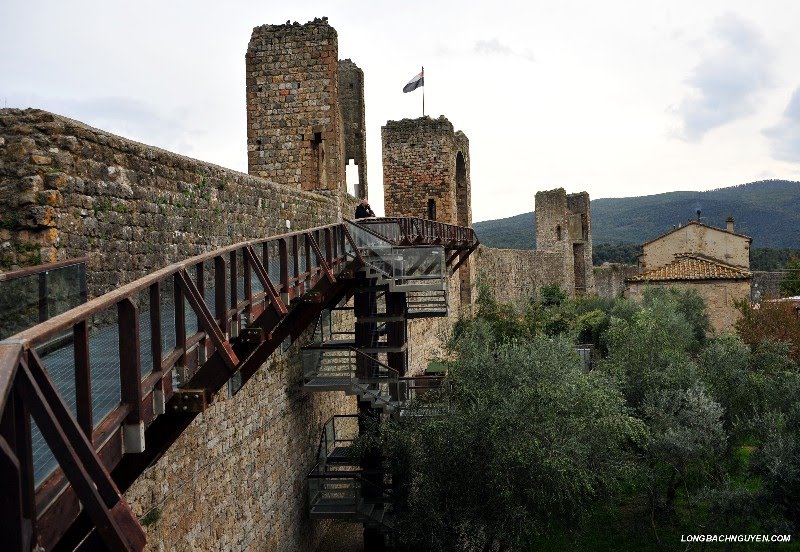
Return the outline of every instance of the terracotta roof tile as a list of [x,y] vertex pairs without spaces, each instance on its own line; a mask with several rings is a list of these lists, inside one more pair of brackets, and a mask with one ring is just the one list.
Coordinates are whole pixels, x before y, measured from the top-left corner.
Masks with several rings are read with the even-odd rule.
[[746,270],[721,263],[712,259],[690,255],[678,256],[674,261],[667,265],[646,271],[641,274],[627,279],[631,281],[648,281],[713,280],[717,279],[724,280],[739,280],[752,278],[752,273]]

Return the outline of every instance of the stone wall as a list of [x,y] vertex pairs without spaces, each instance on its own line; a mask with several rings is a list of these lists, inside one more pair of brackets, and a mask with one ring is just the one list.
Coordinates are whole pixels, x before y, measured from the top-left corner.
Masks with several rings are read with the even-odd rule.
[[569,194],[562,188],[537,192],[535,199],[536,225],[536,250],[558,251],[565,277],[561,287],[571,295],[590,293],[594,291],[592,256],[591,214],[589,194],[585,192]]
[[[430,361],[447,357],[445,345],[459,316],[467,316],[470,312],[471,304],[462,304],[460,294],[460,279],[454,276],[450,278],[448,291],[449,315],[445,317],[412,319],[408,321],[407,333],[408,339],[408,375],[421,375],[428,366]],[[459,270],[463,270],[463,266]]]
[[[6,145],[0,149],[0,259],[6,267],[67,259],[89,254],[88,283],[90,296],[96,296],[168,264],[236,242],[270,236],[293,230],[341,221],[341,199],[300,191],[266,180],[134,142],[45,111],[0,109],[0,139]],[[350,213],[352,200],[344,208]]]
[[638,274],[638,267],[635,265],[629,265],[617,263],[605,263],[599,267],[593,267],[594,277],[595,292],[598,296],[608,298],[621,297],[627,286],[625,280]]
[[345,156],[344,129],[338,89],[338,34],[323,17],[304,24],[264,25],[253,29],[246,56],[248,173],[271,178],[305,190],[325,190],[343,194],[345,183],[344,170]]
[[343,119],[343,126],[345,150],[344,160],[346,165],[351,159],[358,167],[358,186],[355,190],[355,197],[367,197],[368,193],[367,178],[366,131],[364,92],[364,75],[362,70],[349,59],[339,61],[338,68],[338,78],[339,98]]
[[558,251],[521,250],[497,249],[480,246],[473,255],[478,281],[487,285],[501,301],[521,304],[537,293],[543,285],[557,284],[562,286],[567,277],[561,255]]
[[275,353],[251,380],[232,398],[222,391],[213,405],[193,422],[161,459],[145,471],[125,494],[134,512],[152,522],[145,525],[149,551],[213,550],[276,550],[299,551],[314,550],[327,526],[327,522],[308,519],[306,474],[315,465],[318,444],[323,424],[334,414],[356,413],[355,398],[339,393],[306,393],[298,388],[302,373],[299,350],[295,344],[284,354]]

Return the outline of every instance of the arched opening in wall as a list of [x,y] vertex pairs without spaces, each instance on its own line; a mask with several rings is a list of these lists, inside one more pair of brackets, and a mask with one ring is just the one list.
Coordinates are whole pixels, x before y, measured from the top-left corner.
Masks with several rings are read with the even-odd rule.
[[560,225],[557,225],[556,230],[556,237],[557,241],[561,241],[562,237],[562,230]]
[[459,151],[456,156],[455,178],[456,212],[456,224],[463,226],[470,226],[471,222],[470,188],[467,175],[467,170],[465,158],[463,153]]
[[345,176],[347,193],[353,196],[359,197],[360,192],[359,169],[354,160],[348,158],[345,170]]
[[427,219],[432,220],[436,220],[436,202],[434,198],[429,198],[427,202]]

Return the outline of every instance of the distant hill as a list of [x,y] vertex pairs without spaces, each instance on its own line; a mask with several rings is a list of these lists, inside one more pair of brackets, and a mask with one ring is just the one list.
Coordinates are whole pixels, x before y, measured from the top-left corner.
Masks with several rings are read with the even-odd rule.
[[[736,218],[736,231],[754,238],[752,248],[787,248],[800,249],[800,181],[768,180],[702,192],[673,192],[639,197],[596,199],[591,201],[593,244],[640,244],[667,232],[675,225],[696,217],[696,210],[701,209],[703,223],[725,228],[725,219],[729,216]],[[481,242],[489,247],[527,249],[535,248],[535,213],[529,212],[507,218],[474,223],[474,227]]]

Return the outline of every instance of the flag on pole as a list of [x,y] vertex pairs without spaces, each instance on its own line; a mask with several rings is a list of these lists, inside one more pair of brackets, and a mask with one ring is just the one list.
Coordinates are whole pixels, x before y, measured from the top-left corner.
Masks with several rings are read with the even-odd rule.
[[420,73],[413,77],[403,88],[403,92],[406,93],[413,91],[420,87],[424,87],[424,68]]

